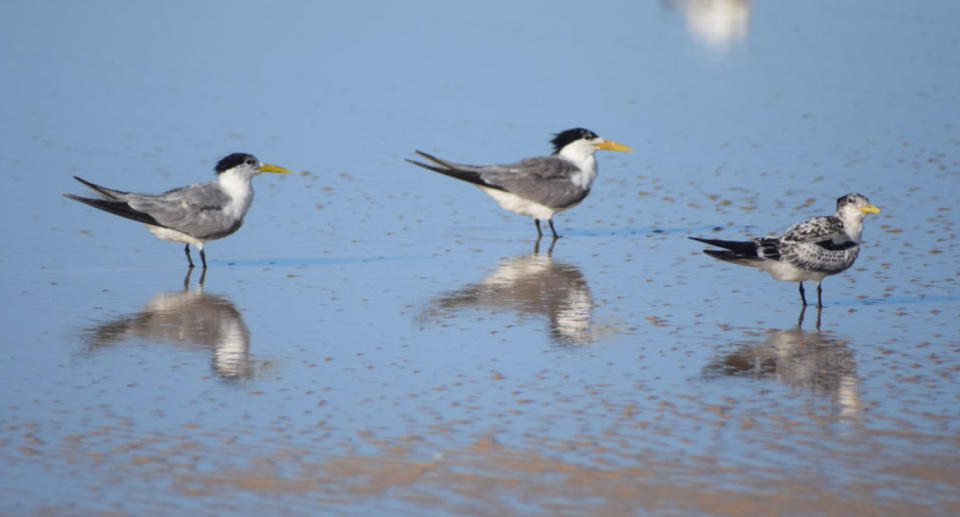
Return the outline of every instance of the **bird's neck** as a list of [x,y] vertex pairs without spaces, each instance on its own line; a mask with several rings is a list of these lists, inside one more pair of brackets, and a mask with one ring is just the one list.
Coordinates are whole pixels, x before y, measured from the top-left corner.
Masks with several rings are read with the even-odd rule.
[[577,186],[586,190],[589,189],[597,175],[597,169],[595,155],[595,147],[584,141],[579,141],[571,144],[560,150],[557,155],[575,164],[581,172],[574,175],[571,179]]
[[845,229],[848,235],[852,241],[858,243],[861,241],[862,233],[863,229],[862,218],[855,221],[845,222]]
[[837,216],[843,224],[845,232],[853,242],[859,243],[861,239],[863,228],[863,222],[864,214],[857,209],[844,209],[838,211]]
[[252,203],[254,195],[250,176],[236,173],[232,171],[228,171],[219,175],[218,180],[220,187],[231,199],[226,210],[231,212],[241,217],[246,213]]

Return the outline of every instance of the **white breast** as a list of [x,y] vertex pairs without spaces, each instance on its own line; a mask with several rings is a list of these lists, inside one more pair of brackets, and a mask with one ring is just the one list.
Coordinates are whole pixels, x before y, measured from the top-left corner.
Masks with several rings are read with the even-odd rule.
[[580,172],[571,177],[571,181],[580,188],[585,189],[589,189],[597,175],[596,159],[594,155],[596,148],[590,143],[584,140],[580,140],[570,144],[563,148],[558,155],[562,158],[568,160],[576,165]]
[[524,215],[543,220],[549,220],[556,211],[550,208],[535,202],[520,197],[512,193],[497,189],[481,186],[477,186],[483,191],[497,201],[500,206],[504,209],[522,215]]
[[228,171],[220,175],[218,180],[220,186],[227,195],[231,198],[229,203],[224,209],[224,213],[229,215],[233,218],[239,219],[244,216],[252,204],[254,196],[251,181],[252,177]]

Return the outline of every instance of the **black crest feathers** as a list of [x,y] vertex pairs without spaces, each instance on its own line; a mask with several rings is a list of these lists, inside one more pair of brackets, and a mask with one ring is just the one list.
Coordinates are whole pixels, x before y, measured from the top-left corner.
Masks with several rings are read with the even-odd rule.
[[561,132],[554,135],[554,138],[550,141],[554,148],[554,154],[558,153],[569,144],[580,139],[594,139],[598,137],[598,135],[592,131],[584,128],[573,128]]
[[221,159],[217,164],[215,170],[218,175],[229,170],[245,163],[249,165],[252,165],[256,164],[257,160],[253,155],[246,153],[233,153]]

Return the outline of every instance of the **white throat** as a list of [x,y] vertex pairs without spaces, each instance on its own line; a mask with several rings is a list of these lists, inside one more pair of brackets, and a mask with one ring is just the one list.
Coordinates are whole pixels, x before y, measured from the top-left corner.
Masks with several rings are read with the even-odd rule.
[[589,189],[597,174],[596,160],[594,154],[596,149],[593,144],[585,140],[578,140],[569,144],[559,151],[558,156],[574,163],[579,168],[580,172],[571,177],[571,181],[579,187],[585,189]]
[[857,208],[848,205],[839,210],[836,215],[843,223],[845,231],[853,242],[859,243],[861,239],[863,228],[863,221],[865,214]]
[[219,175],[218,180],[219,185],[224,192],[231,198],[227,206],[224,211],[231,214],[242,218],[245,214],[253,202],[254,194],[251,183],[252,179],[252,175],[237,172],[236,170],[230,170]]

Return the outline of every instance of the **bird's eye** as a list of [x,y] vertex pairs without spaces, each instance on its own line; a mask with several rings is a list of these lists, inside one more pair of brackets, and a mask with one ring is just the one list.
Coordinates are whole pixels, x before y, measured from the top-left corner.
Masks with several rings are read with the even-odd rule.
[[252,158],[247,158],[244,163],[247,165],[255,165],[255,160]]

